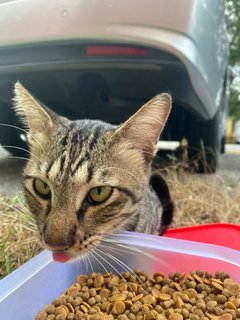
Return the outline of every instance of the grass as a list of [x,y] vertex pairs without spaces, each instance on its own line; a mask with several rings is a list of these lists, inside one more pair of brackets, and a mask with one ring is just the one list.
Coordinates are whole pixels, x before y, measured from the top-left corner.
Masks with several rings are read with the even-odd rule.
[[40,252],[40,248],[37,241],[37,236],[35,224],[31,216],[26,209],[22,207],[22,200],[19,195],[17,198],[9,199],[3,196],[0,196],[0,268],[0,279],[10,273],[35,255]]
[[[168,182],[175,205],[175,214],[173,227],[177,227],[216,222],[227,222],[240,224],[240,183],[235,176],[231,177],[223,172],[212,175],[201,175],[191,174],[186,172],[180,168],[168,169],[163,170],[163,174]],[[17,198],[9,199],[0,195],[0,217],[1,221],[0,228],[0,278],[2,278],[38,253],[41,249],[38,244],[35,225],[32,217],[23,206],[22,200],[19,194]]]
[[240,181],[235,177],[223,172],[212,174],[199,175],[195,174],[177,172],[173,170],[169,170],[165,173],[165,177],[170,188],[172,197],[175,204],[175,214],[172,227],[179,227],[209,223],[217,223],[222,222],[240,224]]

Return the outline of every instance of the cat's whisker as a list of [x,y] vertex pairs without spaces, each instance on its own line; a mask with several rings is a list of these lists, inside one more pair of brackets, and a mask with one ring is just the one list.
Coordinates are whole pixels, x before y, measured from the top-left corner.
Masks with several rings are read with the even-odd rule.
[[[102,242],[106,242],[108,244],[106,245],[113,244],[114,248],[115,249],[121,251],[125,253],[136,254],[134,255],[144,254],[144,252],[138,248],[132,247],[131,247],[125,242],[123,242],[119,243],[118,241],[111,238],[107,239],[108,238],[103,238],[105,239],[102,239],[100,244],[103,245]],[[115,248],[115,246],[121,247],[119,248]]]
[[[26,218],[26,214],[15,206],[8,204],[7,202],[1,201],[1,203],[10,208],[14,211],[19,213],[21,218],[22,219],[26,220],[28,223],[28,220]],[[36,228],[32,229],[28,226],[29,224],[29,222],[27,226],[27,224],[22,224],[21,226],[25,228],[27,230],[31,231],[35,231]],[[9,213],[5,213],[3,212],[2,211],[1,216],[9,217]]]
[[[97,250],[101,252],[103,254],[112,260],[122,268],[123,268],[131,273],[135,274],[135,275],[139,282],[142,286],[143,288],[144,286],[144,284],[140,278],[132,268],[131,268],[126,264],[108,252],[102,251],[104,250],[98,249],[97,248],[94,250]],[[131,290],[133,293],[132,287]]]
[[86,268],[88,273],[89,273],[89,268],[91,271],[91,265],[89,263],[88,256],[86,255],[84,256]]
[[32,137],[32,139],[36,141],[43,151],[44,149],[40,143],[36,138],[36,137],[26,130],[24,130],[24,129],[17,126],[12,125],[8,124],[1,123],[0,126],[4,126],[13,128],[21,131],[25,133],[27,137],[27,135],[28,135]]
[[[110,266],[123,280],[127,285],[132,292],[133,294],[134,292],[126,280],[118,270],[107,260],[98,253],[95,251],[98,250],[99,252],[99,249],[95,248],[94,251],[95,254]],[[100,251],[106,255],[101,249]]]
[[18,202],[16,205],[20,208],[21,211],[22,209],[22,213],[24,213],[23,217],[26,221],[27,219],[28,224],[30,224],[34,226],[35,228],[36,226],[36,224],[32,214],[28,207],[26,207],[20,199],[20,196],[18,195],[17,194],[16,198]]
[[89,254],[102,266],[103,270],[107,273],[110,278],[111,276],[109,272],[99,259],[93,254],[96,253],[94,249],[91,251],[89,251]]
[[29,220],[32,220],[31,223],[32,221],[33,223],[33,219],[31,219],[31,213],[28,211],[27,210],[20,202],[16,204],[17,208],[23,212],[25,216],[29,217]]
[[[5,205],[15,211],[16,211],[22,215],[24,215],[24,212],[23,212],[19,209],[12,205],[11,205],[4,201],[1,201],[1,203]],[[6,215],[8,214],[2,213],[0,214],[2,215]]]
[[[148,258],[158,263],[159,263],[159,265],[165,266],[167,270],[170,270],[171,269],[171,265],[159,257],[157,257],[154,255],[147,252],[145,252],[141,250],[140,250],[139,254],[143,255]],[[135,249],[133,250],[138,249],[134,247],[132,248],[131,248],[129,244],[129,249]],[[143,235],[145,234],[141,234],[140,236],[139,234],[139,239],[142,239],[142,235]],[[116,245],[120,245],[118,243],[112,242]],[[121,235],[123,234],[118,234]],[[126,234],[125,236],[127,236]]]
[[33,237],[32,238],[28,238],[27,240],[18,241],[18,242],[8,247],[8,249],[14,249],[14,248],[18,249],[18,247],[24,245],[28,244],[37,243],[38,241],[38,239]]
[[79,265],[81,269],[82,263],[85,265],[86,274],[88,271],[88,264],[86,260],[86,255],[82,256],[81,255],[81,259],[77,259],[76,261]]
[[118,263],[120,267],[122,267],[127,268],[125,269],[131,272],[134,272],[130,267],[120,260],[108,252],[102,250],[98,248],[94,249],[96,250],[107,256],[117,263],[117,265]]
[[29,159],[25,157],[15,156],[10,156],[12,155],[8,156],[8,159],[18,159],[26,161],[30,160]]
[[[124,253],[135,255],[139,255],[139,253],[133,252],[129,252],[129,251],[113,247],[111,247],[108,245],[109,246],[105,245],[104,245],[100,243],[98,246],[99,247],[107,248],[112,251],[124,257],[125,256]],[[120,253],[121,251],[122,253],[122,254]]]
[[2,145],[3,148],[11,148],[21,150],[27,153],[35,158],[40,162],[42,161],[34,154],[28,150],[24,148],[19,147],[10,145]]
[[17,195],[16,198],[18,202],[18,206],[19,205],[22,210],[23,208],[23,210],[26,214],[31,216],[31,212],[30,211],[23,203],[20,199],[20,197],[21,196]]
[[116,241],[109,239],[105,239],[101,241],[104,241],[102,242],[112,243],[117,246],[120,247],[131,250],[136,253],[141,254],[145,253],[141,250],[137,248],[130,247],[127,245],[123,245],[126,243],[124,242],[120,243]]
[[124,258],[126,255],[126,254],[121,253],[110,246],[100,245],[102,244],[98,245],[98,248],[101,249],[110,251],[119,256]]
[[86,258],[91,268],[92,272],[94,272],[93,266],[89,257],[89,253],[87,253],[86,256]]
[[[149,240],[149,241],[154,243],[159,244],[159,240],[144,234],[143,233],[139,234],[130,233],[126,234],[120,233],[114,233],[109,236],[115,236],[117,237],[122,236],[128,238],[132,238],[136,239],[140,241],[143,239]],[[143,251],[139,249],[141,253],[142,254],[156,261],[162,261],[162,260],[157,258],[157,257],[153,255]],[[126,243],[126,241],[124,240],[116,239],[117,243],[116,244],[113,240],[113,244],[114,242],[117,246],[117,244],[121,243],[121,245]],[[134,247],[134,250],[139,248]]]
[[[110,237],[119,237],[119,236],[127,238],[132,237],[130,238],[135,238],[140,240],[143,239],[143,238],[153,242],[159,243],[159,239],[155,239],[154,237],[150,237],[149,235],[142,233],[141,234],[131,233],[130,232],[126,234],[124,233],[119,233],[115,232],[111,234]],[[119,240],[118,238],[118,241],[123,241],[124,244],[126,242],[123,240]]]
[[[155,257],[155,256],[149,253],[145,252],[144,251],[139,249],[140,248],[133,247],[129,245],[125,245],[121,243],[118,243],[114,241],[113,241],[109,242],[115,244],[113,245],[116,246],[121,247],[122,249],[122,247],[127,249],[129,250],[125,252],[129,254],[141,255],[146,257],[154,261],[158,261],[158,262],[162,260]],[[106,242],[110,243],[108,242],[110,241],[106,241]]]

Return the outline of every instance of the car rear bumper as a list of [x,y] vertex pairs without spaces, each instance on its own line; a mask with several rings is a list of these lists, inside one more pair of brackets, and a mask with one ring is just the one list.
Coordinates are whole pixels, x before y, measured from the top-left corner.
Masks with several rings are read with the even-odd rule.
[[[166,1],[148,0],[116,1],[104,1],[56,0],[50,1],[17,0],[15,1],[7,1],[0,5],[1,14],[0,25],[1,32],[0,37],[0,52],[6,52],[5,61],[0,67],[0,74],[21,72],[25,70],[32,71],[39,69],[46,70],[61,68],[80,68],[86,66],[86,62],[78,59],[71,60],[72,56],[64,55],[61,60],[55,59],[49,60],[41,48],[48,45],[67,44],[71,47],[74,43],[111,43],[137,45],[156,49],[174,56],[185,69],[191,84],[192,92],[189,92],[189,96],[195,94],[201,107],[192,103],[191,108],[204,119],[211,119],[221,104],[224,76],[226,69],[226,51],[219,52],[220,58],[225,63],[213,65],[204,60],[202,55],[203,45],[196,44],[196,38],[193,32],[192,19],[196,18],[198,8],[200,1],[192,0],[185,0],[184,10],[179,0]],[[40,49],[33,59],[23,63],[19,60],[12,64],[8,59],[7,52],[16,50],[16,57],[18,57],[17,48],[35,46]],[[188,97],[187,91],[181,95],[179,88],[177,97],[173,97],[181,103],[182,98]],[[206,45],[206,56],[210,56],[215,54],[210,46]],[[181,80],[176,72],[176,83]],[[175,13],[176,22],[170,18]],[[186,87],[178,86],[183,90],[190,90]]]

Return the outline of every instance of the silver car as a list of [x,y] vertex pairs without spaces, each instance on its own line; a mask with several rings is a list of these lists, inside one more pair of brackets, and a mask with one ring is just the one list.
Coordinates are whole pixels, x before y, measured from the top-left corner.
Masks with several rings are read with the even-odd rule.
[[[217,157],[223,146],[226,114],[228,79],[228,45],[223,0],[50,0],[0,0],[0,123],[20,126],[11,108],[13,82],[19,80],[38,98],[57,112],[70,118],[98,118],[113,123],[120,123],[130,115],[146,101],[158,93],[165,91],[172,93],[174,104],[174,108],[164,133],[161,139],[179,141],[185,136],[189,145],[188,149],[189,157],[198,159],[198,172],[207,167],[213,172],[217,165]],[[26,147],[21,131],[8,126],[0,126],[0,143],[14,154],[21,155],[23,151],[9,146]]]

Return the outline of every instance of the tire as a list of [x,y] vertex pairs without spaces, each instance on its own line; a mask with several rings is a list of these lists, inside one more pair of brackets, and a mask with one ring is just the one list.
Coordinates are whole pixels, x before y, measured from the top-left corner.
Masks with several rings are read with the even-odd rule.
[[206,121],[194,121],[191,132],[187,138],[189,145],[189,158],[191,166],[195,172],[200,173],[214,173],[218,167],[219,162],[219,158],[221,150],[221,141],[222,139],[220,129],[220,112],[218,111],[212,120]]
[[[16,117],[10,105],[6,104],[0,104],[0,117],[1,121],[0,126],[0,144],[9,152],[14,156],[21,157],[27,157],[28,155],[28,147],[26,142],[21,139],[20,134],[23,134],[22,127],[20,123]],[[15,126],[19,128],[19,129],[15,128],[14,129]],[[4,125],[6,124],[10,126],[8,126]],[[24,149],[26,150],[21,150]]]

